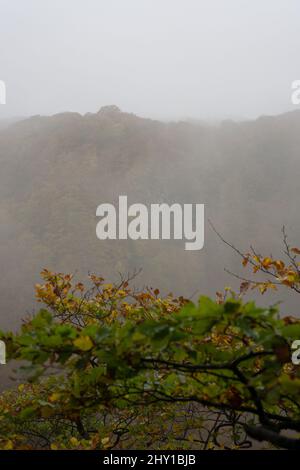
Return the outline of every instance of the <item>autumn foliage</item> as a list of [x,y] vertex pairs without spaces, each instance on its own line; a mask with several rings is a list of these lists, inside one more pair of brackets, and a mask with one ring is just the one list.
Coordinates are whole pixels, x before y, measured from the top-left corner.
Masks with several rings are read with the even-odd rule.
[[18,333],[0,333],[7,344],[8,359],[19,362],[23,382],[0,396],[0,449],[145,449],[235,449],[251,447],[253,440],[263,441],[265,445],[299,450],[300,442],[296,435],[300,430],[300,367],[292,363],[292,342],[300,338],[300,320],[291,316],[280,316],[276,308],[258,308],[254,302],[242,299],[249,289],[257,288],[262,292],[284,286],[300,292],[298,249],[290,248],[285,238],[287,261],[259,255],[255,252],[240,253],[242,264],[256,275],[263,273],[268,279],[260,280],[242,278],[239,295],[227,289],[225,294],[218,293],[216,301],[202,296],[196,303],[172,295],[162,296],[158,289],[146,288],[139,290],[131,286],[135,276],[128,276],[113,284],[95,275],[90,275],[88,285],[76,281],[74,276],[43,270],[41,284],[36,285],[36,298],[44,306],[36,315],[27,317]]

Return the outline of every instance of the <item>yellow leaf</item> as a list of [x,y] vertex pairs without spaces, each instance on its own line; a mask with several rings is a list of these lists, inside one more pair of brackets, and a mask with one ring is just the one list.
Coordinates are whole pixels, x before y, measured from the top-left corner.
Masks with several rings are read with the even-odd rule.
[[283,270],[283,269],[285,265],[283,261],[279,260],[275,260],[273,263],[273,264],[276,268],[278,272],[279,271]]
[[82,336],[74,340],[73,344],[78,348],[83,351],[87,351],[93,348],[93,343],[90,338],[89,336]]
[[13,444],[11,440],[8,440],[5,444],[3,448],[5,450],[12,450],[13,448]]
[[267,285],[265,284],[261,284],[259,287],[259,289],[261,293],[262,294],[264,294],[265,293],[267,289]]
[[78,446],[80,443],[76,437],[71,437],[70,440],[70,444],[71,442],[72,446]]
[[51,403],[54,402],[58,401],[60,397],[60,394],[58,393],[54,393],[49,396],[49,400]]
[[268,257],[265,257],[262,261],[262,263],[261,261],[263,267],[266,269],[268,269],[272,263],[272,259]]
[[120,296],[126,296],[126,294],[127,296],[126,291],[122,290],[120,290],[116,293]]
[[113,284],[109,283],[108,284],[104,284],[103,287],[103,289],[108,290],[112,289],[113,288]]
[[102,442],[103,447],[107,447],[107,444],[108,446],[110,440],[109,437],[105,437],[101,439],[101,444]]
[[298,281],[298,277],[297,273],[296,273],[292,271],[288,271],[288,273],[282,278],[279,280],[285,285],[292,286],[294,283]]

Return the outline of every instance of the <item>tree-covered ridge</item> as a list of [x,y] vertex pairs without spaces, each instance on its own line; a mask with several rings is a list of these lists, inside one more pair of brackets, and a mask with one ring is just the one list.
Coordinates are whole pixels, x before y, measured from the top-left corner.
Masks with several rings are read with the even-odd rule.
[[1,396],[0,435],[2,448],[100,449],[105,448],[157,448],[173,449],[246,448],[251,446],[251,437],[282,448],[299,448],[300,412],[299,392],[300,386],[300,368],[291,362],[293,341],[300,338],[300,320],[290,316],[280,318],[276,307],[258,308],[254,302],[244,302],[241,295],[235,296],[229,291],[215,301],[204,296],[196,303],[172,296],[162,297],[158,289],[145,289],[141,291],[131,288],[130,279],[121,278],[118,284],[108,284],[100,277],[91,274],[89,287],[77,282],[72,275],[59,274],[44,270],[42,274],[44,282],[36,286],[37,299],[46,305],[38,314],[26,319],[19,333],[2,333],[0,337],[6,341],[9,360],[24,361],[23,370],[27,378],[18,389],[6,392]]

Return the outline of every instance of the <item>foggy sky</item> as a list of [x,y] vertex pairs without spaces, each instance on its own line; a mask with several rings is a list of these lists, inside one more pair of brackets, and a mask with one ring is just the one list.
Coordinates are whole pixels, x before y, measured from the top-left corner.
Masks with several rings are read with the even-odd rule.
[[148,117],[164,119],[193,118],[197,119],[252,118],[262,114],[276,114],[297,108],[291,104],[291,82],[300,78],[300,2],[295,0],[66,0],[0,0],[0,79],[7,83],[7,105],[0,105],[0,117],[52,114],[65,111],[96,112],[102,105],[115,104],[125,111]]

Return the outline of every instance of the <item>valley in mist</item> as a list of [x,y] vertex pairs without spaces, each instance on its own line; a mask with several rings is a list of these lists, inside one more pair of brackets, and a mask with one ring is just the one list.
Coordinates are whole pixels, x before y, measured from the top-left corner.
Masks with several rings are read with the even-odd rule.
[[[224,121],[216,125],[193,122],[161,122],[122,112],[115,106],[108,106],[93,114],[64,113],[48,117],[36,116],[3,125],[0,129],[0,215],[1,219],[0,256],[3,273],[0,283],[1,328],[17,328],[23,317],[37,308],[34,299],[34,284],[39,281],[39,272],[45,267],[55,271],[76,272],[79,279],[85,279],[89,271],[115,280],[118,275],[143,269],[134,282],[138,285],[157,286],[163,291],[195,298],[202,293],[212,295],[229,285],[238,290],[239,281],[225,272],[224,267],[238,274],[249,275],[242,270],[240,258],[217,237],[208,224],[209,218],[224,238],[246,252],[252,244],[259,253],[281,256],[283,247],[281,229],[284,224],[293,245],[299,244],[300,223],[296,203],[299,190],[300,172],[299,152],[300,144],[300,113],[296,111],[273,117],[262,117],[255,120],[242,122]],[[120,194],[127,194],[129,203],[205,203],[205,245],[201,251],[185,252],[182,241],[154,240],[113,240],[99,241],[96,237],[96,207],[105,202],[116,204]],[[297,296],[291,296],[282,306],[286,313],[297,314]],[[285,300],[285,291],[279,291],[272,295],[272,302]],[[260,302],[264,303],[266,297],[260,297]]]

